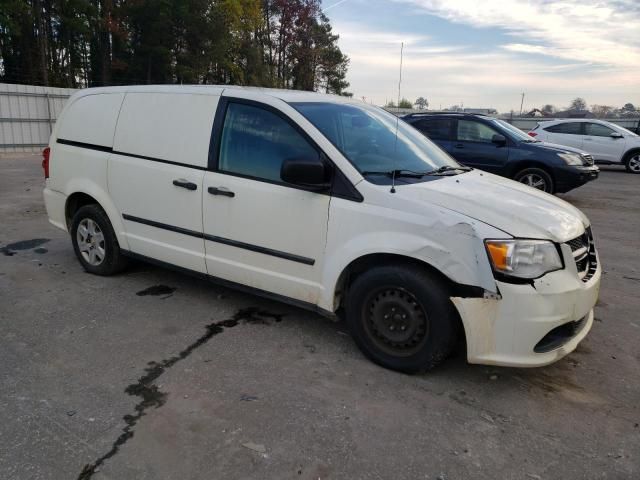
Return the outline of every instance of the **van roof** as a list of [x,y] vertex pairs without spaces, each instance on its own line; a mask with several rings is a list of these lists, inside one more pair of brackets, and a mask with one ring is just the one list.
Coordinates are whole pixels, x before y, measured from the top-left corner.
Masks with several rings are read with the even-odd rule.
[[259,93],[280,99],[288,103],[293,102],[330,102],[339,103],[358,102],[361,100],[355,100],[351,98],[338,95],[296,90],[279,89],[269,88],[226,85],[133,85],[129,86],[120,86],[89,88],[78,91],[74,96],[81,96],[102,93],[126,93],[141,92],[199,94],[220,95],[224,92],[229,93],[236,91],[250,91]]

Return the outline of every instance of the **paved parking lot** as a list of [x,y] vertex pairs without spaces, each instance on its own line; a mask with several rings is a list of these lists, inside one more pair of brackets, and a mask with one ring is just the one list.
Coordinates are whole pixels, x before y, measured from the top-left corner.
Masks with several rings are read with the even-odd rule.
[[601,179],[562,197],[584,210],[591,219],[605,272],[594,328],[576,352],[551,367],[529,370],[467,365],[461,353],[428,375],[408,376],[381,369],[363,358],[341,325],[302,310],[227,289],[159,268],[139,263],[120,276],[105,278],[85,274],[74,256],[68,236],[48,224],[41,195],[43,182],[39,156],[0,157],[0,479],[287,479],[623,479],[640,478],[640,202],[640,178],[606,166]]

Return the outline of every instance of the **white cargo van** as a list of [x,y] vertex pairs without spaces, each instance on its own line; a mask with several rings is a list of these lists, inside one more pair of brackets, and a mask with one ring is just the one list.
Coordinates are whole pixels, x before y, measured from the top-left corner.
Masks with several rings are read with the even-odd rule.
[[127,256],[154,262],[331,315],[343,312],[356,343],[369,358],[386,367],[408,372],[431,368],[445,358],[460,335],[465,335],[468,362],[512,366],[538,366],[548,364],[571,352],[590,330],[602,272],[588,220],[578,209],[550,195],[506,179],[461,166],[412,127],[380,109],[347,98],[303,92],[208,86],[148,86],[86,89],[70,98],[54,129],[43,163],[47,180],[44,194],[49,220],[69,233],[78,259],[88,272],[106,276],[120,271]]

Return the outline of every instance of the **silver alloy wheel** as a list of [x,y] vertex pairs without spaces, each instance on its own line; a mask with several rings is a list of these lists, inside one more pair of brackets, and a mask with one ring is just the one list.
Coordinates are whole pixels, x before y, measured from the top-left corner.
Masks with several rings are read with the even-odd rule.
[[548,186],[544,178],[534,173],[530,173],[520,178],[520,182],[534,188],[547,192],[548,190]]
[[80,221],[77,230],[76,239],[80,253],[88,264],[92,266],[97,266],[101,264],[105,257],[105,245],[104,236],[100,228],[96,222],[89,218],[86,218]]
[[628,165],[630,170],[635,173],[640,173],[640,154],[635,155],[629,159]]

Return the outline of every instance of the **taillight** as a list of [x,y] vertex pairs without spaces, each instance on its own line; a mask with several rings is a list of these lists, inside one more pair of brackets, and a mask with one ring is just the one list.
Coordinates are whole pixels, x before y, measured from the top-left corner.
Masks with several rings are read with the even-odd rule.
[[537,135],[537,133],[532,131],[528,132],[528,135],[532,137],[536,137]]
[[50,147],[47,147],[43,149],[42,154],[43,159],[42,162],[42,167],[44,171],[44,173],[45,179],[49,178],[49,169],[50,151]]

